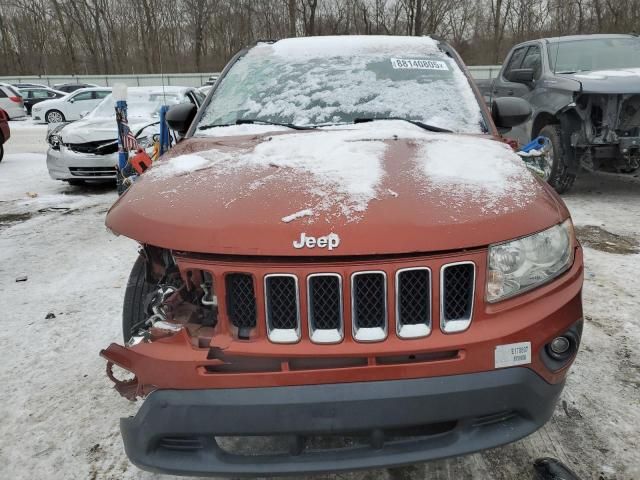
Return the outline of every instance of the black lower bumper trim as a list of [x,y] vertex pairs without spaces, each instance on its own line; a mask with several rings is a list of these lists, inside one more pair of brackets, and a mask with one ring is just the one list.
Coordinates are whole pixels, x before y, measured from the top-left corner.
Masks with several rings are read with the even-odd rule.
[[[162,390],[151,393],[135,417],[121,419],[121,429],[127,454],[133,463],[146,470],[176,474],[209,476],[224,475],[247,476],[294,475],[402,465],[465,454],[515,441],[539,429],[551,416],[564,384],[550,385],[528,368],[511,368],[489,372],[421,379],[267,388],[204,390]],[[273,436],[289,436],[294,447],[287,453],[266,453],[254,452],[250,455],[234,454],[222,448],[215,438],[223,436]],[[362,434],[370,440],[368,444],[323,450],[305,448],[303,438],[311,436]],[[398,438],[397,433],[410,427],[422,427],[424,433]]]

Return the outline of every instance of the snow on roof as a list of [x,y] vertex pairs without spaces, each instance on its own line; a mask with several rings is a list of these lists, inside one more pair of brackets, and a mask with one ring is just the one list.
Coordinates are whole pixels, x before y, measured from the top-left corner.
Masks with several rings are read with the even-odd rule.
[[292,38],[280,40],[272,44],[259,44],[252,50],[261,53],[260,49],[267,49],[271,53],[289,58],[310,58],[348,56],[355,56],[365,54],[390,55],[394,54],[403,55],[420,53],[425,54],[440,53],[437,42],[429,37],[384,36],[380,35],[356,35],[352,36],[324,36]]

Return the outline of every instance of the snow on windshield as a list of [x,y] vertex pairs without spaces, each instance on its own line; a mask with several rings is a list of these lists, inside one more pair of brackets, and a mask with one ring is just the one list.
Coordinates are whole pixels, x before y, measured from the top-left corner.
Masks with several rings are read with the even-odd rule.
[[[132,93],[130,92],[127,98],[127,114],[128,118],[137,117],[152,117],[159,116],[160,107],[163,105],[172,105],[188,101],[185,96],[174,94],[163,94],[162,92],[142,93],[138,92]],[[109,95],[87,116],[91,118],[110,118],[115,116],[114,112],[115,104],[112,95]]]
[[[347,40],[330,37],[316,37],[284,40],[273,44],[260,44],[252,49],[232,67],[223,80],[199,123],[199,127],[234,124],[238,119],[253,119],[301,125],[318,125],[352,123],[357,118],[379,118],[397,117],[411,119],[458,132],[477,133],[482,132],[482,118],[478,102],[466,78],[454,61],[438,48],[436,42],[429,38],[359,37]],[[199,135],[218,134],[201,128]]]
[[[487,213],[504,213],[508,210],[526,205],[539,192],[536,182],[517,155],[506,145],[490,139],[428,132],[407,122],[395,121],[382,121],[370,123],[326,128],[319,130],[266,137],[253,148],[218,149],[178,156],[156,163],[143,178],[155,181],[200,170],[198,181],[209,183],[224,181],[230,175],[253,169],[261,175],[279,176],[297,185],[304,181],[304,188],[308,193],[308,204],[305,209],[283,218],[285,223],[301,217],[312,223],[314,217],[328,211],[337,211],[349,220],[358,220],[374,198],[398,198],[398,194],[384,185],[387,163],[395,160],[386,156],[391,141],[397,139],[410,141],[413,146],[411,158],[416,170],[404,172],[425,187],[421,190],[427,203],[431,197],[430,193],[436,190],[443,194],[436,197],[447,199],[447,206],[452,212],[470,202],[483,205]],[[259,182],[248,186],[247,194],[263,185]]]

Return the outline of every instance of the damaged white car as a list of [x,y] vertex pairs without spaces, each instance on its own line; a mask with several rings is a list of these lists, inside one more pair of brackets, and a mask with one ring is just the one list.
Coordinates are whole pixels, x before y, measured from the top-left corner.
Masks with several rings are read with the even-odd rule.
[[[97,107],[81,120],[73,123],[62,123],[51,126],[47,134],[48,149],[47,154],[47,167],[51,178],[66,181],[74,185],[81,184],[88,180],[115,180],[117,176],[116,169],[118,158],[118,137],[114,101],[110,94]],[[182,103],[190,103],[199,107],[205,97],[193,87],[134,87],[128,89],[128,120],[130,129],[136,136],[140,147],[152,151],[155,141],[154,137],[159,133],[159,113],[162,105],[172,105]]]

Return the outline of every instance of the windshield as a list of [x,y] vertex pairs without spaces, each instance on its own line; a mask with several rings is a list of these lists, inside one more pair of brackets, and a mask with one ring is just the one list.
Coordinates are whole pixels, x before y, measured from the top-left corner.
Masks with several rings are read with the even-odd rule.
[[394,117],[416,121],[457,132],[479,133],[484,130],[480,107],[468,81],[453,59],[444,54],[432,39],[424,37],[395,40],[374,37],[366,40],[357,37],[348,44],[332,45],[332,37],[315,37],[280,41],[271,45],[263,44],[256,46],[234,64],[216,90],[199,123],[196,135],[210,132],[204,128],[214,125],[228,125],[248,120],[304,126],[353,123],[357,119],[384,118]]
[[626,68],[640,68],[640,38],[606,38],[550,43],[547,48],[551,69],[557,73],[569,73]]
[[[127,98],[127,118],[141,117],[145,118],[152,117],[158,117],[161,105],[171,105],[188,102],[188,100],[185,96],[174,94],[164,94],[161,92],[133,92],[129,91]],[[114,117],[115,104],[112,95],[108,95],[86,118],[97,118]]]

